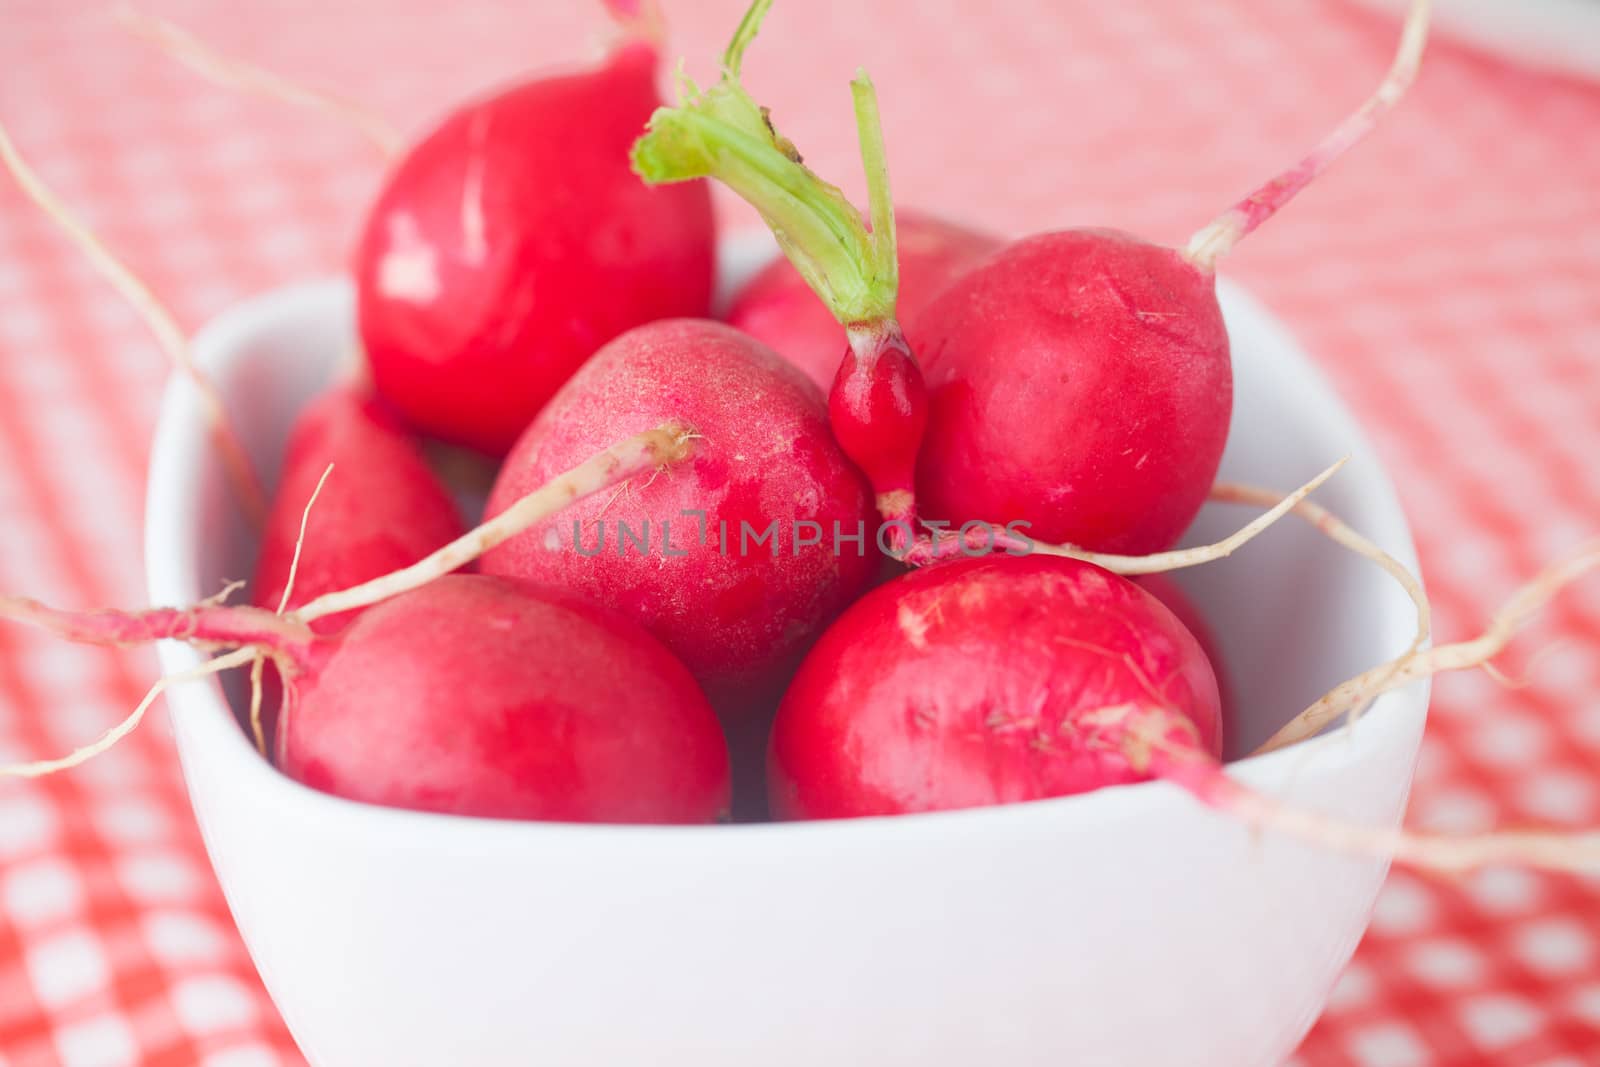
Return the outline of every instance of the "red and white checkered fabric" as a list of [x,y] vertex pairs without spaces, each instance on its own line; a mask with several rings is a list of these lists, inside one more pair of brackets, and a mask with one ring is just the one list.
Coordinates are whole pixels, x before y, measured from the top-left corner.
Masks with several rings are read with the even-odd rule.
[[[1444,641],[1472,632],[1520,579],[1600,525],[1600,86],[1535,74],[1437,41],[1414,94],[1369,142],[1241,247],[1227,266],[1291,324],[1373,432],[1408,504]],[[856,173],[846,80],[861,62],[878,80],[899,200],[1011,233],[1094,222],[1177,242],[1265,175],[1295,157],[1370,89],[1390,57],[1396,24],[1336,0],[1128,0],[1118,3],[796,0],[779,4],[749,62],[750,81],[822,174]],[[35,783],[0,782],[0,1067],[131,1064],[254,1067],[301,1062],[242,948],[205,858],[161,715],[114,751],[80,770]],[[336,123],[211,88],[121,31],[98,0],[0,0],[0,118],[50,181],[193,327],[255,289],[340,268],[382,167],[369,145]],[[164,360],[137,320],[9,184],[0,180],[0,588],[77,606],[141,604],[142,485]],[[1308,1067],[1600,1063],[1600,880],[1502,871],[1448,881],[1393,875],[1366,940],[1296,1061]],[[592,56],[607,30],[598,5],[398,0],[155,0],[156,8],[228,50],[297,77],[338,86],[404,126],[417,128],[466,93],[529,70]],[[1410,819],[1419,826],[1465,830],[1510,822],[1600,824],[1600,581],[1563,597],[1521,647],[1554,649],[1514,691],[1476,674],[1441,679]],[[0,761],[61,754],[123,716],[154,677],[153,656],[73,647],[12,626],[0,626]],[[666,1],[678,50],[704,75],[745,0]],[[725,202],[731,225],[751,217]]]

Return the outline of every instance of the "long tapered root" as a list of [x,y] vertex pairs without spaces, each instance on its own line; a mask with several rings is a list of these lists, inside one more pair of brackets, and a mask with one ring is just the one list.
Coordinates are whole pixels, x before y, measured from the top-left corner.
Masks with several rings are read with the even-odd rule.
[[[1347,714],[1353,720],[1408,658],[1419,651],[1431,637],[1431,606],[1419,579],[1403,564],[1320,505],[1310,500],[1301,500],[1294,505],[1294,513],[1311,523],[1318,531],[1341,546],[1375,563],[1393,578],[1413,603],[1416,615],[1414,636],[1408,647],[1387,665],[1387,669],[1380,669],[1371,677],[1372,688],[1362,692],[1348,705]],[[1211,489],[1211,499],[1216,502],[1266,506],[1278,498],[1271,491],[1238,483],[1219,482]]]
[[311,630],[298,620],[246,605],[213,605],[188,608],[155,608],[132,612],[113,610],[73,611],[55,608],[30,598],[0,595],[0,616],[42,628],[73,642],[117,647],[146,644],[161,640],[178,640],[205,647],[231,647],[243,645],[260,645],[286,651],[296,649],[311,639]]
[[169,21],[135,9],[129,2],[116,4],[115,15],[128,29],[211,82],[230,89],[277,100],[330,117],[354,129],[378,148],[386,158],[398,156],[403,144],[402,138],[390,125],[369,110],[339,94],[300,83],[259,66],[222,53],[191,32]]
[[192,361],[188,342],[176,320],[147,287],[55,195],[20,154],[5,128],[0,124],[0,159],[28,197],[62,230],[144,321],[176,369],[186,376],[198,393],[226,474],[249,521],[260,530],[268,511],[265,490],[233,426],[219,392]]
[[1269,752],[1315,734],[1331,722],[1375,696],[1441,672],[1480,667],[1502,653],[1520,628],[1563,588],[1600,565],[1600,541],[1594,541],[1540,572],[1535,578],[1520,588],[1493,618],[1483,633],[1474,639],[1417,651],[1373,668],[1338,685],[1288,723],[1256,751]]
[[1005,529],[991,527],[965,535],[944,533],[920,537],[905,559],[913,565],[924,565],[967,552],[996,549],[1019,554],[1037,553],[1081,560],[1125,576],[1160,573],[1192,567],[1226,558],[1269,528],[1286,515],[1304,505],[1307,497],[1336,473],[1349,459],[1345,457],[1337,461],[1288,495],[1279,496],[1266,490],[1250,490],[1261,498],[1251,501],[1267,507],[1266,511],[1224,539],[1211,544],[1139,556],[1090,552],[1072,545],[1042,543],[1025,540]]
[[241,648],[186,671],[159,679],[131,713],[92,742],[63,757],[0,767],[0,777],[37,778],[73,768],[110,749],[138,726],[153,703],[171,685],[197,680],[228,669],[248,664],[259,654],[255,648]]
[[1441,834],[1367,825],[1288,805],[1259,793],[1229,777],[1222,766],[1199,746],[1192,723],[1174,709],[1140,703],[1107,708],[1080,721],[1098,744],[1121,751],[1134,768],[1180,787],[1206,806],[1255,828],[1281,833],[1315,846],[1355,855],[1393,860],[1418,869],[1440,872],[1460,872],[1489,866],[1510,864],[1555,871],[1600,871],[1600,832],[1538,829],[1456,834]]
[[1356,143],[1362,140],[1401,98],[1414,81],[1425,46],[1430,13],[1430,0],[1412,0],[1392,65],[1375,93],[1300,161],[1251,193],[1191,237],[1181,254],[1198,268],[1208,271],[1243,238],[1282,207]]
[[696,435],[677,421],[670,421],[611,446],[518,500],[511,507],[411,566],[343,591],[325,594],[286,616],[307,623],[323,616],[365,607],[418,587],[455,570],[571,504],[643,472],[652,472],[688,457]]

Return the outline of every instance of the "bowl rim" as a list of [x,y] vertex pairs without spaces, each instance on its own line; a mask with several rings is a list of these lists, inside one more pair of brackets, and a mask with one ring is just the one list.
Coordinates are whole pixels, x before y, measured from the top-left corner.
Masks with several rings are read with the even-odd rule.
[[[795,841],[810,835],[874,835],[891,825],[897,835],[936,833],[955,826],[974,833],[1003,820],[1058,819],[1070,813],[1097,820],[1123,817],[1174,803],[1194,803],[1180,788],[1158,780],[1021,803],[915,814],[812,821],[690,825],[560,823],[417,811],[354,801],[320,792],[291,779],[260,757],[236,722],[216,675],[169,688],[167,697],[185,781],[193,796],[192,760],[225,760],[227,777],[238,787],[264,794],[284,818],[359,819],[365,833],[413,836],[421,831],[523,841],[575,835],[623,841],[642,835],[708,836],[747,843],[752,837]],[[208,449],[199,393],[187,376],[174,372],[164,388],[150,457],[146,496],[145,549],[148,593],[153,603],[186,602],[199,597],[195,490]],[[1218,300],[1254,322],[1327,400],[1326,420],[1349,442],[1350,458],[1364,470],[1375,513],[1363,532],[1420,577],[1414,544],[1395,488],[1370,441],[1329,380],[1277,318],[1238,284],[1218,277]],[[1306,759],[1335,753],[1358,760],[1364,748],[1396,744],[1396,734],[1425,715],[1431,686],[1425,679],[1379,697],[1355,726],[1334,729],[1268,754],[1248,756],[1228,762],[1229,773],[1254,786],[1289,781]],[[282,317],[287,308],[319,303],[344,310],[354,301],[350,279],[334,275],[274,287],[235,303],[207,322],[192,338],[193,358],[202,369],[223,370],[244,352],[243,341]],[[207,657],[186,645],[165,640],[157,647],[162,670],[170,674],[197,666]],[[1379,623],[1398,648],[1410,640],[1412,622],[1388,611]],[[737,233],[725,245],[754,239]]]

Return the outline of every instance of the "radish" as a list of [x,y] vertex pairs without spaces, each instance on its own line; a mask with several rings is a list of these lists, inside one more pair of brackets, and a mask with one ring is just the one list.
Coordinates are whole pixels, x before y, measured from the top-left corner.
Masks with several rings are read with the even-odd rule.
[[703,93],[689,83],[678,106],[658,110],[634,151],[635,167],[650,182],[715,176],[758,208],[799,270],[846,329],[851,347],[834,384],[829,406],[841,446],[872,480],[884,516],[911,520],[919,512],[950,523],[1027,521],[1032,538],[1106,552],[1145,554],[1171,545],[1199,510],[1217,470],[1231,415],[1231,371],[1227,335],[1215,297],[1216,261],[1369,131],[1413,80],[1427,33],[1428,0],[1413,0],[1395,62],[1377,93],[1305,158],[1200,230],[1180,252],[1112,230],[1084,229],[1042,235],[1014,243],[956,281],[917,316],[910,333],[923,345],[921,370],[895,315],[894,227],[875,98],[864,74],[852,84],[872,211],[871,231],[863,226],[838,191],[811,174],[738,83],[742,56],[771,0],[755,0],[724,57],[722,81]]
[[706,320],[667,320],[636,328],[607,345],[583,366],[538,416],[506,459],[486,509],[489,517],[602,443],[670,416],[680,418],[699,436],[694,456],[664,476],[606,498],[594,497],[484,556],[481,570],[572,590],[635,619],[679,656],[731,720],[757,713],[752,695],[776,685],[811,638],[864,588],[878,561],[866,488],[833,441],[816,387],[773,351],[726,325]]
[[[846,345],[843,330],[788,259],[779,256],[740,290],[725,320],[780,352],[826,391],[835,378]],[[957,277],[1003,244],[983,233],[929,215],[899,211],[896,220],[899,284],[897,306],[899,316],[909,319]]]
[[[1281,805],[1236,783],[1222,769],[1218,698],[1214,677],[1196,640],[1160,602],[1128,580],[1081,561],[1042,556],[939,561],[863,596],[818,642],[803,664],[780,707],[771,742],[769,778],[773,813],[784,818],[834,818],[944,810],[1056,797],[1159,777],[1180,787],[1206,805],[1256,826],[1272,828],[1338,849],[1386,855],[1420,866],[1451,871],[1510,861],[1557,869],[1600,869],[1600,834],[1546,831],[1437,835],[1365,827]],[[1562,586],[1600,565],[1600,542],[1545,571],[1516,595],[1481,638],[1412,653],[1354,678],[1312,709],[1324,724],[1354,696],[1399,687],[1430,673],[1479,665],[1503,649],[1517,627]]]
[[[22,598],[0,597],[0,614],[28,621],[76,641],[122,645],[170,639],[231,651],[178,678],[162,679],[131,716],[94,743],[64,758],[3,769],[7,774],[37,776],[82,763],[132,730],[164,685],[270,658],[284,677],[286,698],[274,745],[279,765],[303,783],[352,799],[457,814],[584,821],[697,822],[719,818],[728,806],[729,777],[726,747],[713,711],[685,668],[637,626],[565,594],[506,579],[448,573],[576,499],[682,460],[692,449],[690,434],[668,422],[602,451],[413,565],[319,597],[287,613],[210,601],[192,608],[68,613]],[[360,610],[354,622],[331,633],[318,633],[318,621]]]
[[277,749],[279,767],[306,785],[352,799],[421,810],[544,820],[628,822],[709,822],[725,815],[729,801],[729,758],[717,719],[687,670],[658,642],[624,619],[565,595],[501,578],[456,574],[367,610],[331,645],[317,646],[305,660],[309,678],[302,697],[286,711]]
[[601,345],[635,325],[665,317],[708,314],[713,279],[714,235],[709,192],[702,184],[664,191],[645,188],[628,170],[628,147],[656,103],[657,44],[635,31],[595,70],[528,81],[457,110],[398,162],[367,218],[356,259],[359,331],[377,390],[413,426],[440,439],[502,455],[552,394]]
[[1165,708],[1170,730],[1201,754],[1221,755],[1220,706],[1214,675],[1197,641],[1157,599],[1130,581],[1080,561],[1043,556],[995,556],[937,564],[880,587],[856,603],[815,646],[783,699],[772,736],[769,778],[773,813],[784,818],[817,818],[939,810],[1068,795],[1150,776],[1114,741],[1147,704]]
[[[462,534],[464,525],[449,492],[430,469],[418,443],[379,401],[351,385],[330,389],[304,409],[292,428],[264,533],[251,590],[252,604],[275,610],[297,607],[323,594],[346,588],[414,563]],[[343,613],[321,617],[313,628],[327,634],[350,621]],[[293,596],[284,598],[294,569]],[[314,509],[306,508],[321,484]],[[296,559],[303,542],[306,552]]]

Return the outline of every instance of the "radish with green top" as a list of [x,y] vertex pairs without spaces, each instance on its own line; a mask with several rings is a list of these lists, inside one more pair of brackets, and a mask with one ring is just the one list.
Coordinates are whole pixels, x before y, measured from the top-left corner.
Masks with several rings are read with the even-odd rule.
[[[1030,538],[1104,552],[1140,554],[1166,548],[1190,525],[1216,475],[1231,416],[1232,380],[1227,331],[1214,293],[1216,261],[1369,131],[1414,78],[1427,31],[1428,1],[1414,0],[1394,64],[1377,93],[1301,162],[1251,194],[1175,251],[1114,230],[1080,229],[1029,237],[1000,251],[952,284],[917,316],[910,331],[920,345],[921,368],[896,318],[893,218],[873,90],[863,74],[851,84],[871,203],[870,230],[837,190],[812,174],[739,84],[741,58],[771,0],[756,0],[724,57],[722,81],[703,93],[687,82],[679,105],[658,110],[634,151],[635,168],[650,182],[714,176],[753,204],[851,340],[829,403],[841,445],[871,478],[886,518],[993,523],[1028,522]],[[951,538],[933,556],[958,550]]]

